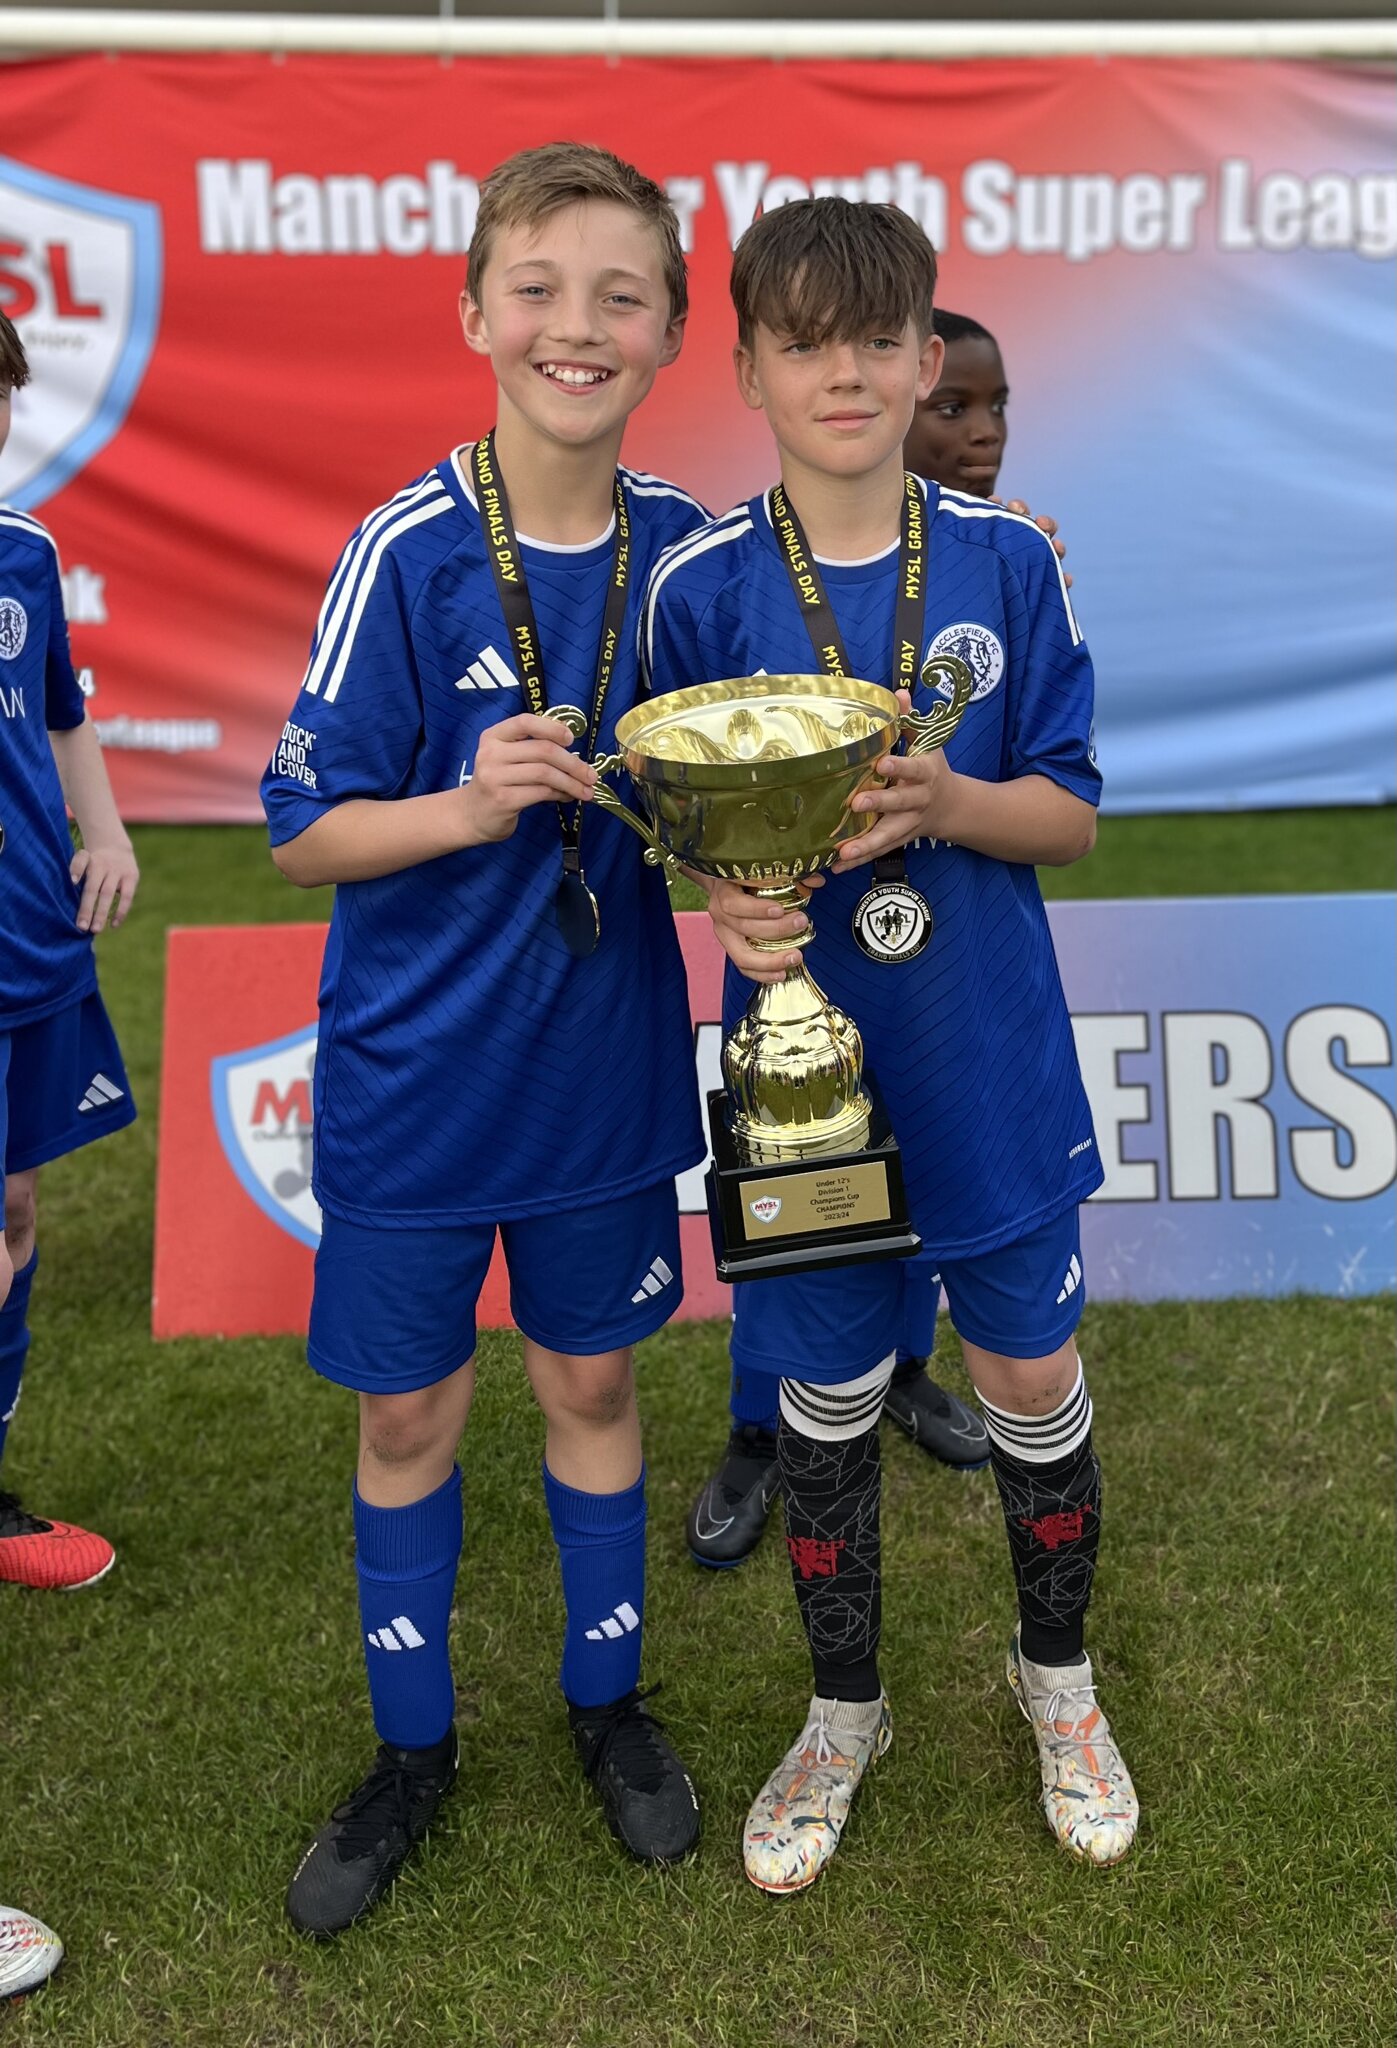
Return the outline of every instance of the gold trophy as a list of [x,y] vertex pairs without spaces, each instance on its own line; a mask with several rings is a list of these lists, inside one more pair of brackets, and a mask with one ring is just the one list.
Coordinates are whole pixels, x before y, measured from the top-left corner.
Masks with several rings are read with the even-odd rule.
[[[810,909],[797,884],[833,864],[840,849],[872,827],[878,814],[852,810],[855,796],[886,785],[875,764],[906,736],[909,752],[931,752],[953,736],[974,684],[969,667],[951,656],[929,658],[921,678],[950,695],[927,715],[901,712],[892,691],[868,682],[830,675],[769,675],[710,682],[648,699],[616,724],[617,753],[598,760],[595,800],[646,839],[646,859],[674,879],[685,867],[711,877],[760,885],[754,893],[787,909]],[[908,1217],[898,1150],[890,1130],[877,1128],[862,1079],[862,1041],[855,1022],[830,1002],[801,963],[780,982],[758,987],[722,1052],[725,1087],[707,1097],[713,1155],[707,1187],[718,1277],[735,1280],[913,1254],[921,1245]],[[917,951],[930,931],[930,909],[905,882],[881,915],[894,937],[875,957],[893,959],[904,913],[925,918]],[[624,768],[634,784],[644,814],[636,814],[602,778]],[[786,953],[814,936],[809,928],[797,937],[758,942],[763,950]],[[856,912],[856,926],[878,894],[874,889]]]

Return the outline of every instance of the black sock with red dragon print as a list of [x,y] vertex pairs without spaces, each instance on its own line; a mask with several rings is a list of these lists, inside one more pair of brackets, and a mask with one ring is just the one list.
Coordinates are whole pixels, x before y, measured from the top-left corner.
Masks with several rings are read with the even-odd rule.
[[1091,1440],[1092,1407],[1080,1365],[1072,1391],[1052,1413],[1035,1416],[1016,1415],[981,1400],[990,1441],[990,1454],[1006,1524],[1018,1596],[1021,1650],[1033,1663],[1054,1666],[1077,1664],[1083,1655],[1083,1629],[1096,1566],[1101,1517],[1101,1471]]

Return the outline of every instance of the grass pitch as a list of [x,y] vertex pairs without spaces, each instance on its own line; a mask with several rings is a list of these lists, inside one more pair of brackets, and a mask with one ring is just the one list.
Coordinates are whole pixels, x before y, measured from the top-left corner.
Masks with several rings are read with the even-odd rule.
[[[722,1437],[727,1364],[721,1325],[673,1326],[640,1355],[652,1495],[648,1676],[706,1800],[700,1857],[679,1872],[646,1873],[619,1858],[577,1775],[555,1689],[561,1606],[538,1474],[542,1438],[511,1335],[486,1336],[466,1453],[467,1540],[453,1633],[463,1737],[462,1783],[431,1843],[370,1923],[327,1949],[300,1943],[281,1919],[281,1894],[302,1845],[370,1755],[347,1514],[354,1404],[309,1374],[295,1340],[152,1344],[147,1333],[163,925],[322,916],[328,905],[282,885],[251,831],[160,829],[138,834],[146,880],[132,925],[102,945],[102,975],[145,1114],[133,1129],[45,1171],[31,1368],[5,1474],[37,1507],[103,1528],[119,1546],[111,1578],[73,1600],[0,1592],[0,1898],[51,1920],[70,1957],[48,1991],[0,2017],[0,2041],[77,2048],[455,2048],[833,2048],[932,2043],[949,2048],[1376,2048],[1395,2032],[1391,1976],[1391,1302],[1295,1301],[1090,1307],[1083,1328],[1107,1487],[1108,1534],[1090,1631],[1103,1693],[1140,1787],[1145,1818],[1135,1856],[1111,1873],[1079,1868],[1054,1847],[1036,1807],[1032,1741],[1001,1679],[1012,1587],[992,1481],[950,1476],[896,1437],[886,1442],[886,1666],[896,1739],[865,1787],[836,1865],[806,1897],[766,1900],[743,1882],[737,1843],[747,1799],[799,1725],[809,1672],[776,1536],[739,1573],[701,1574],[685,1557],[682,1516]],[[1093,862],[1044,881],[1107,895],[1390,886],[1391,813],[1104,822]],[[960,1385],[956,1340],[945,1334],[939,1370]]]

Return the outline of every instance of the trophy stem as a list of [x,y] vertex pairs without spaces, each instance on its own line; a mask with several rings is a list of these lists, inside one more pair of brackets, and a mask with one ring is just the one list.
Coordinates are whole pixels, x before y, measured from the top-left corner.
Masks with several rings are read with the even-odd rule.
[[832,1005],[803,965],[790,970],[783,981],[758,988],[723,1050],[723,1069],[734,1110],[732,1128],[738,1149],[749,1164],[777,1164],[862,1149],[868,1143],[871,1107],[862,1090],[862,1046],[859,1031],[847,1014]]

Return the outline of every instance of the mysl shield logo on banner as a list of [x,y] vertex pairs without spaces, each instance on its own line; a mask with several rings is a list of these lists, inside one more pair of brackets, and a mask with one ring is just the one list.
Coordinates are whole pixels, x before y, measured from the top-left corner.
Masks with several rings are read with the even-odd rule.
[[31,510],[61,489],[120,430],[141,383],[156,337],[161,299],[162,245],[159,208],[152,203],[82,186],[0,156],[0,307],[16,324],[29,357],[34,382],[16,395],[11,436],[0,461],[0,500]]
[[313,1119],[312,1083],[318,1028],[313,1025],[285,1038],[211,1060],[211,1077],[213,1116],[226,1157],[247,1192],[271,1220],[304,1244],[319,1244],[322,1217],[311,1190]]

